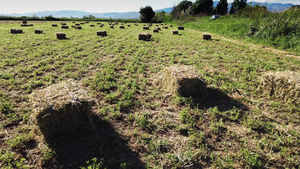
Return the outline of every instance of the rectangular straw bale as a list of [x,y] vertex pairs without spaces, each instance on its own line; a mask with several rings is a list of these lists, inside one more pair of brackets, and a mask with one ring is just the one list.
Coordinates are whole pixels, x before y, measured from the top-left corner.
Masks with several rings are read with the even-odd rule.
[[175,65],[173,66],[167,67],[160,73],[161,83],[161,88],[167,93],[172,95],[176,95],[179,94],[185,97],[193,96],[194,97],[204,97],[207,91],[206,84],[202,75],[194,68],[190,66],[184,65]]
[[151,40],[152,35],[148,33],[142,32],[143,33],[139,33],[138,36],[138,40],[142,40],[147,41]]
[[204,40],[211,40],[211,35],[207,34],[204,34],[203,37]]
[[172,30],[172,34],[175,35],[175,34],[178,35],[179,34],[177,30]]
[[142,28],[145,30],[149,30],[149,27],[145,26]]
[[261,77],[259,86],[257,90],[259,94],[260,93],[264,96],[270,96],[276,98],[274,99],[279,99],[284,102],[290,102],[296,105],[300,105],[300,73],[298,72],[290,72],[286,71],[288,72],[268,72],[262,75]]
[[19,34],[23,33],[23,30],[19,29],[12,29],[10,30],[11,34]]
[[105,31],[98,31],[97,34],[99,36],[107,36],[107,32]]
[[33,91],[33,93],[29,95],[29,100],[35,113],[33,113],[33,119],[38,125],[42,131],[46,139],[57,135],[64,134],[78,134],[78,132],[82,132],[91,131],[92,127],[93,127],[91,119],[92,115],[91,107],[94,102],[92,98],[88,95],[88,91],[81,82],[70,79],[69,80],[61,82],[40,90]]
[[66,39],[66,34],[63,32],[57,32],[56,35],[57,38],[60,39]]
[[59,25],[55,24],[52,24],[52,27],[57,27]]
[[178,26],[178,30],[184,30],[184,27],[182,26]]
[[64,29],[68,29],[69,27],[65,25],[62,25],[61,28]]
[[159,33],[159,30],[158,29],[154,29],[153,32],[154,33]]
[[37,30],[39,29],[35,30],[35,34],[43,34],[43,30]]

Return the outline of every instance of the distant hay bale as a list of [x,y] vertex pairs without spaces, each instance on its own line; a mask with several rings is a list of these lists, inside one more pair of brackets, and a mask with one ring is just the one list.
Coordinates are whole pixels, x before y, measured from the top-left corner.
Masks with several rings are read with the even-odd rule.
[[178,30],[184,30],[184,27],[182,26],[178,26]]
[[161,85],[162,89],[166,91],[169,94],[174,95],[179,94],[185,97],[190,97],[188,96],[197,97],[204,97],[207,91],[206,84],[202,75],[199,74],[193,67],[185,65],[175,65],[170,67],[166,67],[160,74]]
[[112,26],[111,24],[110,28],[114,28],[113,24]]
[[95,27],[95,25],[90,25],[90,27]]
[[158,29],[154,29],[153,32],[154,33],[159,33],[159,30]]
[[178,35],[179,34],[177,30],[172,30],[172,34],[174,35]]
[[35,30],[35,34],[43,34],[43,30]]
[[102,25],[101,23],[100,27],[104,27],[103,23]]
[[162,30],[160,29],[162,28],[158,27],[155,29]]
[[75,24],[76,26],[80,26],[82,24]]
[[259,94],[260,93],[264,96],[270,96],[280,100],[284,102],[290,102],[296,105],[300,105],[300,73],[298,72],[267,72],[261,76],[261,78],[259,86],[257,90]]
[[33,24],[29,24],[29,26],[35,26]]
[[121,29],[125,29],[125,27],[123,26],[118,27]]
[[168,27],[166,26],[162,27],[165,29],[168,29]]
[[79,24],[84,25],[86,23],[81,23]]
[[62,25],[61,28],[64,29],[68,29],[69,27],[65,25]]
[[61,25],[68,25],[64,22],[62,22]]
[[71,80],[67,80],[40,90],[35,91],[29,95],[29,101],[33,107],[36,112],[31,115],[33,122],[37,123],[40,128],[46,139],[61,135],[67,134],[77,134],[83,132],[89,132],[93,131],[92,115],[91,107],[95,102],[88,95],[88,90],[82,86],[82,83],[77,81]]
[[57,39],[61,40],[62,39],[66,39],[66,34],[63,32],[57,32],[56,35]]
[[211,35],[207,34],[203,34],[203,39],[206,40],[211,40]]
[[96,23],[99,25],[101,25],[101,23]]
[[19,29],[12,29],[10,30],[11,34],[19,34],[23,33],[23,30]]
[[107,32],[105,31],[98,31],[97,34],[97,36],[107,36]]
[[27,20],[24,20],[22,21],[23,25],[27,25]]
[[132,25],[127,25],[129,27]]
[[52,27],[58,27],[58,25],[56,24],[52,24]]
[[21,24],[21,27],[29,27],[31,25],[27,24]]
[[76,25],[71,25],[71,28],[76,28]]
[[149,27],[145,26],[144,25],[143,30],[149,30]]
[[142,32],[144,33],[139,33],[138,36],[138,40],[142,40],[147,41],[151,40],[152,35],[148,33]]
[[173,25],[170,25],[170,27],[173,27]]
[[82,27],[80,26],[75,26],[75,29],[82,29]]
[[75,21],[71,22],[74,23],[75,23]]
[[88,24],[89,22],[88,21],[84,22]]

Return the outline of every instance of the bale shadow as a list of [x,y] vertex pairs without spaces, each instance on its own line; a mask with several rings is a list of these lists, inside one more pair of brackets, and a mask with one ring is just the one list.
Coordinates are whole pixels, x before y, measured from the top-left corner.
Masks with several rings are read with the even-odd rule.
[[[72,112],[73,113],[77,113],[75,117],[71,117],[63,124],[61,120],[57,120],[57,118],[59,111],[49,110],[52,113],[43,113],[37,118],[39,126],[50,148],[56,152],[52,159],[45,161],[42,167],[45,168],[60,168],[69,169],[84,167],[88,167],[87,161],[90,161],[95,158],[97,159],[97,164],[100,163],[102,167],[121,169],[121,165],[126,164],[126,168],[145,168],[145,164],[140,160],[138,154],[134,152],[127,146],[127,142],[122,137],[111,125],[111,124],[103,120],[94,114],[88,117],[86,111],[92,111],[89,109],[80,109],[80,113]],[[61,129],[65,127],[65,130]]]
[[236,108],[244,110],[248,110],[248,109],[245,105],[234,99],[230,97],[224,92],[219,89],[213,88],[207,88],[207,89],[206,93],[202,96],[196,96],[192,97],[192,101],[195,108],[196,107],[200,109],[207,109],[217,107],[219,111],[223,112],[226,111]]

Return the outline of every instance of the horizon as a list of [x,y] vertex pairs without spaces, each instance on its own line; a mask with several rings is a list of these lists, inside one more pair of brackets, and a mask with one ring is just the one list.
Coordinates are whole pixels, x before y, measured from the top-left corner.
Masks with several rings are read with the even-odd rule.
[[[137,12],[140,8],[148,5],[152,7],[154,10],[158,10],[172,7],[180,3],[182,0],[163,1],[157,0],[152,0],[150,3],[145,0],[116,0],[112,2],[108,3],[102,0],[87,0],[83,2],[75,2],[68,0],[62,2],[57,0],[47,1],[49,2],[38,3],[41,1],[35,0],[29,0],[25,2],[21,0],[2,0],[7,3],[5,3],[0,6],[0,14],[18,14],[35,13],[49,11],[80,11],[92,13],[114,13],[133,12]],[[296,5],[300,5],[300,0],[252,0],[247,2],[273,3],[292,4]],[[228,0],[228,3],[232,3],[234,0]],[[96,4],[91,7],[90,8],[90,4]],[[192,0],[190,1],[194,2],[197,0]],[[117,2],[118,6],[115,5]]]

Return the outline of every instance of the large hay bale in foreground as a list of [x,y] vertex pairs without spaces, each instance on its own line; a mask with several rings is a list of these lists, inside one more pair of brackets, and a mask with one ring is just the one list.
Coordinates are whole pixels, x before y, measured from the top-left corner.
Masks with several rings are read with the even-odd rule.
[[43,30],[37,30],[39,29],[35,30],[35,34],[43,34]]
[[99,36],[107,36],[107,32],[105,31],[98,31],[97,34]]
[[62,39],[66,39],[66,34],[63,32],[58,32],[56,33],[57,39],[61,40]]
[[261,76],[261,78],[260,83],[258,88],[257,91],[263,95],[266,96],[270,96],[280,100],[284,102],[289,102],[289,101],[297,105],[300,105],[300,73],[292,72],[268,72]]
[[181,95],[185,97],[190,97],[188,96],[197,97],[204,97],[207,91],[206,84],[202,75],[199,74],[193,67],[184,65],[173,65],[175,66],[167,67],[162,71],[161,76],[161,85],[163,89],[164,90],[168,93],[172,95],[180,94]]
[[43,89],[35,91],[29,95],[29,100],[32,104],[33,108],[35,112],[32,117],[34,121],[38,124],[46,139],[61,135],[70,134],[77,134],[81,132],[85,132],[92,131],[93,127],[91,119],[92,114],[91,107],[94,102],[88,95],[87,91],[80,82],[72,80],[69,80],[56,84],[55,84]]
[[138,40],[142,40],[147,41],[151,40],[152,35],[148,33],[142,32],[144,33],[139,33],[138,36]]

